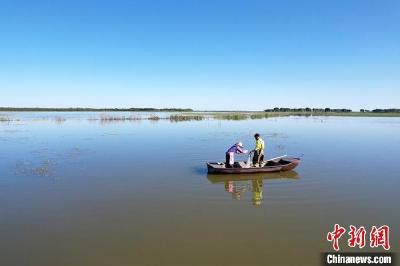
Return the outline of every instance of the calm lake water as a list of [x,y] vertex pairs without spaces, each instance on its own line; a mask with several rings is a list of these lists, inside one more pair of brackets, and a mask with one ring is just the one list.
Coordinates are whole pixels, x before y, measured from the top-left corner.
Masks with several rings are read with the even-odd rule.
[[[8,113],[15,121],[0,123],[0,265],[12,266],[37,265],[41,266],[86,265],[319,265],[321,252],[332,251],[332,245],[326,241],[326,236],[336,222],[347,228],[351,225],[364,225],[369,233],[370,226],[388,224],[391,228],[391,252],[399,252],[399,239],[400,165],[398,161],[400,146],[400,118],[304,117],[290,117],[240,121],[210,120],[173,123],[168,120],[115,122],[104,123],[88,119],[99,115],[95,113]],[[223,161],[225,149],[240,139],[249,150],[254,146],[253,135],[256,131],[261,133],[266,143],[266,158],[285,154],[302,157],[302,164],[293,172],[273,174],[238,176],[223,176],[207,175],[205,161]],[[339,240],[343,251],[359,251],[346,247],[348,236]],[[53,118],[62,115],[66,120]],[[235,159],[247,160],[244,155]]]

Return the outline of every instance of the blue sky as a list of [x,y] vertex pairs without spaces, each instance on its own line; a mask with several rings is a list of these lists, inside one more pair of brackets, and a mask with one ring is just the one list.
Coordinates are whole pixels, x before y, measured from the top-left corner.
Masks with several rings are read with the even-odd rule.
[[217,1],[120,1],[35,1],[1,0],[0,5],[0,106],[81,107],[189,107],[200,110],[260,110],[277,106],[294,107],[375,108],[400,107],[400,2],[396,0],[337,0]]

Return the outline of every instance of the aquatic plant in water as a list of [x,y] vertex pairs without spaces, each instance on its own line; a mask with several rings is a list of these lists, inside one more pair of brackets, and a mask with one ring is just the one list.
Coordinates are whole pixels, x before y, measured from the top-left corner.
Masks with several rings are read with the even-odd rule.
[[200,121],[204,119],[204,116],[200,115],[171,115],[170,114],[169,119],[171,122],[190,121]]
[[245,120],[249,119],[249,115],[246,113],[222,113],[220,114],[214,114],[213,117],[214,119],[221,120]]

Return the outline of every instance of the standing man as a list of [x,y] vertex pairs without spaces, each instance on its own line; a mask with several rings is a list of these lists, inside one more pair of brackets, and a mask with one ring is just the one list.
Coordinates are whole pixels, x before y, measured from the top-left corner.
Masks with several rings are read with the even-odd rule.
[[257,165],[258,164],[260,168],[262,163],[264,159],[264,150],[265,146],[264,142],[260,136],[259,132],[254,135],[254,137],[256,141],[255,148],[253,151],[254,152],[253,159],[253,166],[256,167]]

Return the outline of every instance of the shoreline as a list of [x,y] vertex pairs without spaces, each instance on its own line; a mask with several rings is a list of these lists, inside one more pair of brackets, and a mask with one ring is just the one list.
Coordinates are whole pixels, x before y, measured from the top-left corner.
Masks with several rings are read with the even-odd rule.
[[[237,112],[233,111],[217,112],[202,111],[200,112],[195,111],[187,112],[172,111],[168,112],[144,112],[132,111],[128,112],[114,111],[103,111],[101,112],[91,112],[93,113],[98,113],[94,116],[85,118],[89,121],[98,121],[104,123],[117,122],[142,121],[146,120],[155,121],[163,121],[178,122],[212,120],[228,120],[232,121],[251,120],[286,117],[390,117],[400,117],[400,113],[370,112],[267,112],[261,111]],[[20,118],[13,117],[14,114],[23,113],[46,113],[42,111],[27,111],[0,111],[0,122],[4,122],[21,121]],[[55,121],[61,123],[72,118],[63,115],[61,111],[47,111],[47,113],[53,113],[54,117],[51,116],[44,119],[56,120]],[[70,112],[64,111],[66,113],[77,113],[77,111]],[[91,111],[85,111],[89,113]]]

